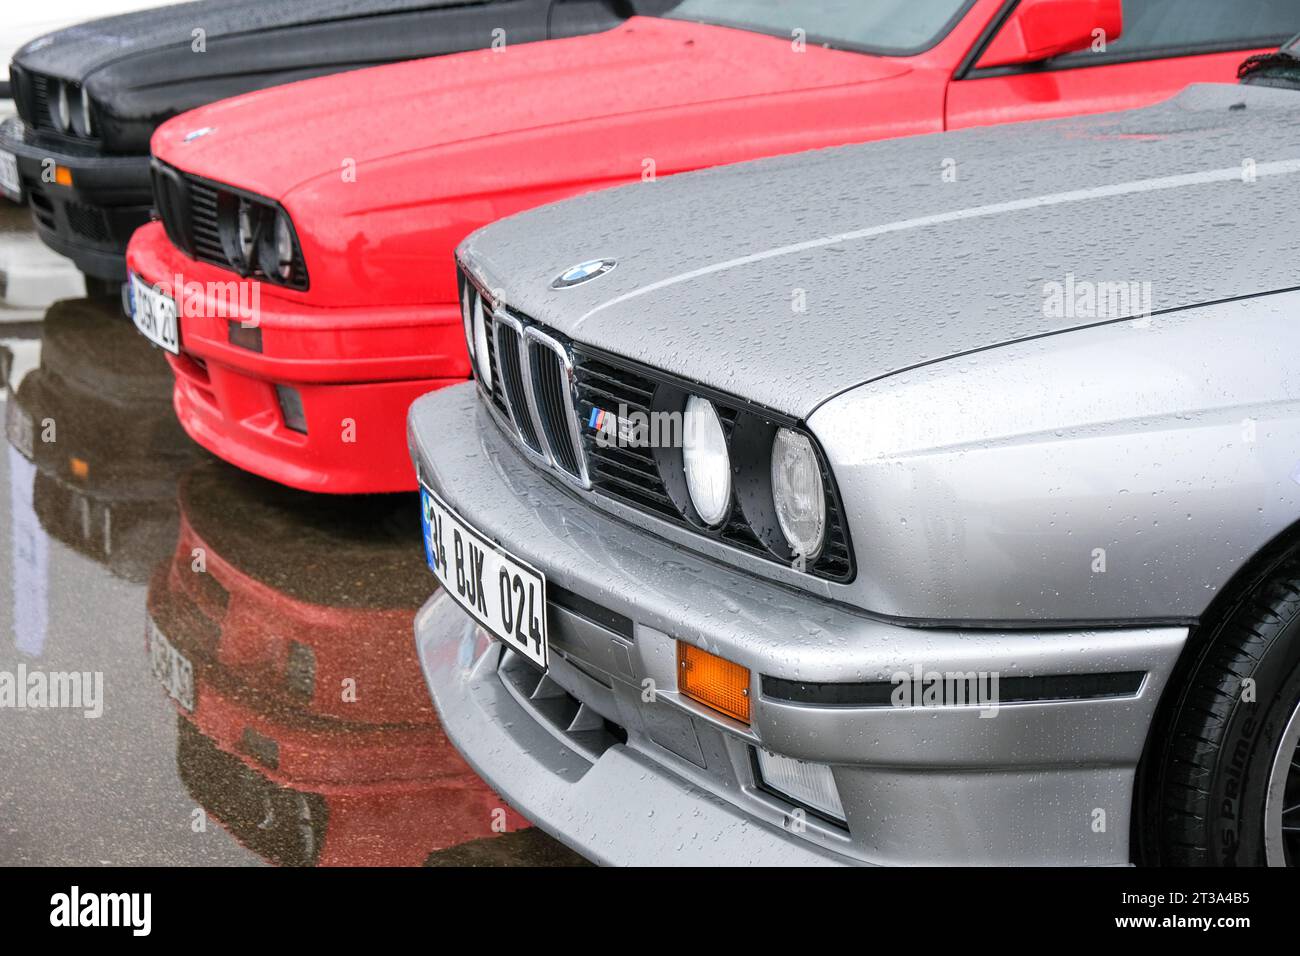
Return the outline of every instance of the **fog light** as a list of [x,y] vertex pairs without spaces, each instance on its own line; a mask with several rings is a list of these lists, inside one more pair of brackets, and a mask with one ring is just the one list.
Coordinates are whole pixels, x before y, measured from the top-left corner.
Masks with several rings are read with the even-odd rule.
[[843,823],[846,817],[830,767],[822,764],[804,762],[758,749],[757,758],[761,784],[767,789],[797,805],[802,806]]
[[228,320],[228,339],[231,344],[260,354],[263,350],[262,332],[260,326],[246,326],[242,321]]
[[281,385],[275,385],[276,391],[285,427],[307,435],[308,429],[301,397],[299,392],[292,387]]
[[748,669],[689,644],[678,641],[678,690],[686,696],[737,720],[748,723],[750,719],[750,700],[749,696],[750,674]]

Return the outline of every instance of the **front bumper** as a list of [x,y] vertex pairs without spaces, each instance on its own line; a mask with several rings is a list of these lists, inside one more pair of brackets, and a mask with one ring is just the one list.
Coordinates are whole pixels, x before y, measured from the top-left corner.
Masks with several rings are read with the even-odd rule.
[[[20,118],[12,117],[0,124],[0,148],[15,154],[25,199],[30,206],[37,233],[50,248],[72,260],[82,272],[101,279],[120,281],[126,278],[124,255],[132,232],[149,221],[152,204],[149,157],[145,155],[110,156],[90,148],[56,144],[30,130]],[[71,176],[71,185],[49,180],[55,166],[65,168]]]
[[[591,858],[610,863],[1122,864],[1128,862],[1134,776],[1155,707],[1187,634],[1185,628],[1003,631],[902,627],[738,571],[674,546],[593,508],[526,462],[465,385],[420,398],[408,414],[411,451],[424,482],[478,531],[547,575],[552,665],[545,681],[480,633],[450,599],[436,594],[416,619],[416,639],[425,676],[447,733],[486,780],[536,823]],[[771,680],[874,686],[919,668],[924,672],[990,672],[1007,678],[1139,673],[1136,690],[1116,696],[1004,700],[991,718],[975,706],[840,706],[798,702],[771,691]],[[740,725],[676,693],[676,640],[688,641],[751,669],[752,725]],[[830,766],[845,810],[845,827],[796,814],[793,804],[761,786],[751,758],[755,748]],[[645,680],[654,681],[654,702],[645,700]]]
[[[159,222],[139,229],[126,254],[130,270],[149,283],[171,288],[183,281],[186,302],[180,316],[180,355],[166,354],[175,376],[174,404],[178,418],[191,438],[218,456],[248,471],[301,490],[344,494],[407,491],[416,487],[404,440],[402,415],[414,399],[432,390],[465,380],[469,373],[459,310],[456,304],[406,307],[328,308],[307,304],[295,293],[283,298],[270,286],[188,258],[171,244]],[[256,348],[238,344],[232,337],[245,322],[216,300],[214,290],[240,285],[244,302],[256,310]],[[301,402],[307,432],[288,427],[276,386],[293,388]]]

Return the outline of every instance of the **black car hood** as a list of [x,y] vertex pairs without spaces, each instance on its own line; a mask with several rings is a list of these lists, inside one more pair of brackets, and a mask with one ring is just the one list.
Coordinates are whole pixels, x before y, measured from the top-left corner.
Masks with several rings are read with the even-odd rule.
[[[84,83],[104,111],[122,120],[159,120],[205,103],[257,89],[326,73],[484,46],[488,18],[519,43],[545,37],[547,0],[222,0],[202,0],[89,21],[35,39],[15,53],[14,64],[27,71]],[[204,51],[193,49],[200,28]]]
[[123,58],[170,46],[191,46],[193,29],[203,28],[207,40],[238,34],[275,30],[309,23],[409,10],[466,5],[467,0],[251,0],[200,0],[89,21],[48,34],[21,47],[14,57],[22,66],[32,71],[80,81],[100,69]]

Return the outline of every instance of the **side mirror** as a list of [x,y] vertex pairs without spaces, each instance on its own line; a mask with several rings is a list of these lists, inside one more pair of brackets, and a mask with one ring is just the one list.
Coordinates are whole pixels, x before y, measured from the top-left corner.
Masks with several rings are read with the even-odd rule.
[[1040,62],[1062,54],[1088,49],[1098,37],[1110,42],[1122,35],[1122,0],[1021,0],[978,62],[977,68],[997,67]]

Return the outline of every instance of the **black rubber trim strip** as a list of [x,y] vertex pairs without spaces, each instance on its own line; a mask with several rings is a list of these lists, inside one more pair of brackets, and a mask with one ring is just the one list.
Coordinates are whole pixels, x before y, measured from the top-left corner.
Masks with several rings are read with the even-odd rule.
[[550,603],[631,641],[634,639],[634,623],[631,618],[604,607],[584,597],[550,582],[547,582],[547,595]]
[[973,67],[960,78],[970,80],[1033,74],[1044,74],[1142,62],[1152,62],[1223,53],[1237,53],[1245,57],[1250,51],[1280,47],[1287,38],[1276,41],[1267,38],[1243,45],[1241,40],[1216,42],[1174,47],[1092,54],[1083,52],[1066,54],[1033,63],[981,68]]
[[1018,5],[1020,0],[1006,0],[1004,6],[996,12],[958,66],[953,76],[954,80],[966,79],[995,36],[999,33]]
[[[1144,670],[1095,674],[1000,677],[997,704],[1006,704],[1132,697],[1138,693],[1146,676]],[[766,698],[793,703],[832,707],[891,707],[893,693],[897,685],[891,681],[878,681],[858,683],[809,683],[770,677],[762,675],[762,692]]]

